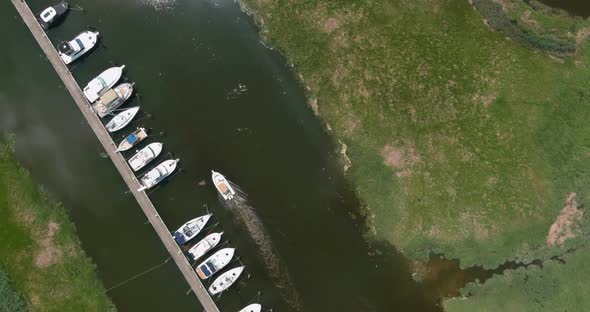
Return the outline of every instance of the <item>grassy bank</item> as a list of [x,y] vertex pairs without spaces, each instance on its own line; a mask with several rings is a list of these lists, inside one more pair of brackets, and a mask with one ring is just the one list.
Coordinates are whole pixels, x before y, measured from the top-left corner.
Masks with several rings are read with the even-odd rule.
[[[590,78],[587,66],[590,54],[581,42],[574,56],[558,60],[507,40],[504,34],[491,31],[468,1],[372,1],[360,3],[355,1],[300,1],[246,0],[246,4],[253,10],[268,40],[280,48],[301,74],[309,92],[310,104],[329,125],[336,137],[347,145],[347,153],[352,165],[348,172],[372,216],[375,237],[387,239],[412,258],[424,258],[431,250],[461,259],[463,265],[481,264],[492,267],[510,258],[526,258],[544,245],[547,232],[562,207],[568,192],[577,192],[579,202],[587,204],[590,178],[578,173],[590,167],[587,143],[590,132],[587,82]],[[576,23],[572,32],[577,34],[584,24]]]
[[21,312],[28,311],[24,299],[20,295],[14,288],[11,282],[5,272],[0,269],[0,312]]
[[[0,281],[0,285],[10,285],[21,294],[29,310],[36,311],[114,311],[115,307],[104,293],[104,290],[96,275],[94,263],[84,254],[77,237],[74,226],[68,219],[63,207],[50,201],[44,193],[38,189],[26,170],[21,167],[12,156],[12,152],[8,145],[0,143],[0,247],[0,266],[11,280],[11,285]],[[0,289],[0,295],[5,293]]]
[[[243,0],[261,26],[263,35],[294,64],[308,91],[310,105],[327,124],[336,138],[346,145],[347,171],[370,215],[371,236],[391,242],[412,259],[425,259],[431,251],[461,260],[462,266],[482,265],[491,269],[508,260],[529,262],[535,259],[546,261],[587,243],[588,238],[580,236],[590,228],[581,221],[583,213],[567,204],[573,196],[576,207],[587,207],[590,203],[590,59],[590,48],[586,40],[590,32],[590,22],[560,14],[549,15],[545,7],[525,4],[522,0],[492,2],[480,0],[416,1]],[[564,282],[573,277],[578,260],[588,255],[578,253],[566,266],[554,261],[531,275],[539,277],[539,286],[543,279],[558,279]],[[470,286],[471,294],[497,301],[503,293],[489,291],[494,287],[520,278],[526,282],[528,273],[519,271],[494,279],[477,291],[477,286]],[[527,295],[520,292],[522,302],[527,303]],[[453,301],[453,308],[462,305]]]

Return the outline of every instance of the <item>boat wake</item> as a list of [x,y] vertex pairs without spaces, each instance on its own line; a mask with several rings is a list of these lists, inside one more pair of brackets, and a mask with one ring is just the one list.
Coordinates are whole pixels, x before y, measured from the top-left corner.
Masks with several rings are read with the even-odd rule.
[[270,237],[253,207],[248,204],[246,194],[241,191],[239,187],[230,181],[229,182],[236,192],[232,200],[225,201],[220,195],[220,201],[224,204],[225,208],[229,210],[246,229],[255,243],[267,269],[269,275],[274,283],[280,291],[281,295],[288,305],[295,311],[302,311],[302,305],[300,299],[286,267],[281,263],[280,258],[270,239]]

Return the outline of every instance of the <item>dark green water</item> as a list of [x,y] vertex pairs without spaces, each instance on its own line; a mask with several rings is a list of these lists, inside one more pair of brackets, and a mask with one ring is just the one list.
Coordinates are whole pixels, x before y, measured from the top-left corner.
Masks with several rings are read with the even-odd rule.
[[590,16],[590,1],[586,0],[540,0],[538,1],[554,8],[566,10],[570,14],[576,16],[580,16],[586,18]]
[[[269,277],[263,259],[247,233],[218,202],[217,195],[209,181],[211,168],[221,171],[244,190],[268,233],[301,298],[304,311],[437,311],[436,299],[412,280],[405,261],[392,247],[379,245],[379,253],[362,238],[362,221],[357,215],[360,203],[343,177],[333,143],[306,103],[303,91],[283,57],[260,44],[257,28],[233,1],[169,1],[165,8],[140,1],[77,1],[87,12],[73,11],[59,28],[51,30],[49,35],[55,43],[74,36],[88,24],[101,32],[103,45],[73,69],[74,76],[83,85],[112,62],[127,65],[126,77],[135,82],[140,97],[125,105],[139,104],[153,117],[134,124],[153,128],[153,135],[162,132],[165,152],[180,158],[183,171],[154,192],[151,197],[167,226],[176,228],[190,218],[203,214],[206,203],[223,229],[251,275],[218,300],[222,311],[236,311],[260,290],[263,305],[278,311],[293,310],[285,302],[280,290]],[[86,251],[96,263],[101,281],[108,287],[164,261],[168,256],[155,234],[109,160],[101,158],[101,147],[9,1],[1,1],[0,8],[3,47],[0,51],[0,127],[4,133],[15,132],[17,139],[17,156],[38,182],[44,185],[70,212]],[[185,294],[189,287],[174,265],[170,264],[109,292],[120,311],[200,311],[196,296]],[[52,1],[36,0],[28,2],[34,11],[39,11]],[[231,92],[243,84],[248,90],[239,94]]]

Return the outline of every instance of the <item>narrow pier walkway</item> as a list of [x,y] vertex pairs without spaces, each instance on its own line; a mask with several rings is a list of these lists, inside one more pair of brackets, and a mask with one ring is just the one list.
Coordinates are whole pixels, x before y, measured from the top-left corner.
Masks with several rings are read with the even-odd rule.
[[159,216],[155,208],[145,192],[138,192],[139,184],[133,173],[120,153],[115,153],[116,147],[109,134],[98,117],[92,110],[88,102],[83,95],[82,91],[67,67],[62,61],[54,47],[36,20],[34,15],[24,0],[11,0],[16,9],[47,57],[91,127],[125,182],[158,235],[203,307],[208,312],[219,312],[218,308],[201,282],[171,235],[169,230]]

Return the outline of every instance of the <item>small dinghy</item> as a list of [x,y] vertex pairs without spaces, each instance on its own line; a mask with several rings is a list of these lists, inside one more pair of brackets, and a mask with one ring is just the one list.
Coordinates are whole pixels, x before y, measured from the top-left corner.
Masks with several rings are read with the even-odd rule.
[[212,284],[209,288],[209,294],[214,295],[222,292],[229,288],[239,277],[243,271],[245,267],[243,266],[229,270],[218,277]]
[[36,18],[39,23],[44,30],[47,30],[61,20],[65,15],[69,8],[68,3],[66,2],[61,2],[61,3],[51,6],[42,11]]
[[118,147],[117,151],[121,152],[122,151],[126,151],[130,149],[148,137],[148,135],[144,128],[139,128],[130,134],[123,140],[122,140],[118,146]]
[[208,235],[187,251],[192,257],[194,261],[198,260],[200,258],[213,248],[218,245],[221,239],[223,232],[219,233],[213,233]]
[[85,96],[88,100],[91,103],[95,102],[102,95],[114,86],[115,83],[121,78],[125,65],[118,67],[112,67],[107,69],[93,79],[84,87],[83,92]]
[[172,234],[177,244],[182,245],[184,244],[196,236],[203,228],[211,217],[211,213],[203,216],[192,219],[187,222],[183,225],[176,231]]
[[89,51],[96,45],[98,38],[99,32],[96,32],[87,30],[82,32],[72,40],[68,42],[63,42],[59,44],[57,49],[60,56],[66,65],[71,63],[77,59],[81,56]]
[[247,306],[240,310],[239,312],[261,312],[262,308],[261,304],[255,303]]
[[142,186],[137,191],[142,191],[150,188],[158,184],[168,176],[176,169],[177,163],[179,159],[169,160],[164,161],[148,172],[141,178],[140,182]]
[[133,91],[133,85],[129,83],[123,83],[116,86],[116,87],[105,92],[92,107],[101,119],[102,118],[111,113],[127,100],[132,95]]
[[133,107],[121,112],[111,119],[106,125],[106,129],[110,132],[115,132],[127,126],[139,111],[140,107],[138,105],[137,107]]
[[204,280],[210,277],[227,265],[233,257],[236,248],[223,248],[216,252],[211,256],[204,261],[197,267],[196,271],[199,277]]
[[129,164],[133,171],[137,171],[145,166],[154,159],[160,154],[162,150],[163,144],[158,142],[154,142],[149,144],[138,152],[132,157],[128,161]]
[[212,179],[215,186],[218,191],[225,200],[232,200],[235,194],[235,191],[223,175],[217,172],[213,171],[212,172]]

